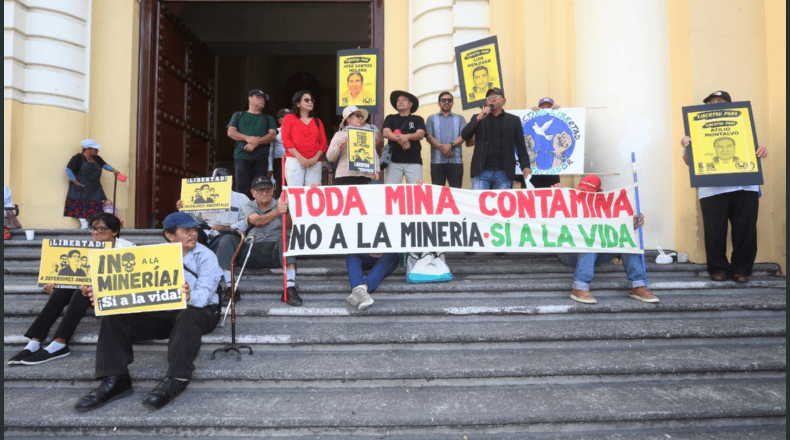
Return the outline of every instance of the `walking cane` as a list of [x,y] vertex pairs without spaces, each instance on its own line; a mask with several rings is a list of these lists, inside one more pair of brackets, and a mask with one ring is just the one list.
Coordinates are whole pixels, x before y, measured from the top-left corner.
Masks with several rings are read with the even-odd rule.
[[[249,241],[248,246],[248,251],[243,264],[239,275],[236,282],[231,280],[233,290],[231,296],[234,301],[234,305],[233,309],[235,310],[235,288],[242,278],[243,274],[245,268],[255,241],[254,236],[249,236],[240,242],[239,249],[242,247],[245,240]],[[222,321],[218,327],[224,327],[225,321],[229,312],[232,307],[227,307]],[[236,322],[233,319],[232,317],[232,322]],[[233,276],[234,272],[231,272]],[[233,266],[233,262],[231,265]]]
[[113,200],[112,198],[113,206],[113,210],[112,214],[117,216],[117,201],[116,203],[117,190],[118,176],[114,174],[114,181]]
[[[633,151],[631,154],[632,164],[633,178],[634,182],[636,203],[637,211],[637,220],[641,215],[641,211],[640,206],[637,173],[635,161],[635,154]],[[637,221],[639,231],[640,249],[643,251],[641,256],[643,267],[645,274],[645,280],[647,285],[647,277],[646,262],[644,252],[643,234],[643,230],[641,224]]]
[[[282,231],[283,253],[283,260],[282,264],[283,270],[283,285],[284,291],[283,298],[287,304],[288,299],[287,286],[287,271],[286,258],[285,254],[287,249],[286,226],[287,223],[286,218],[287,213],[284,213],[282,219]],[[285,156],[281,156],[281,178],[282,186],[285,187]],[[283,187],[280,198],[287,196]]]
[[235,342],[235,289],[236,285],[233,274],[235,273],[235,264],[234,264],[244,242],[245,237],[243,232],[239,231],[241,236],[241,240],[231,260],[231,265],[230,269],[231,275],[231,298],[229,306],[232,310],[231,315],[231,327],[232,339],[231,344],[221,348],[215,349],[212,354],[211,359],[214,360],[215,356],[218,351],[224,351],[224,353],[228,353],[233,350],[237,355],[237,361],[241,361],[241,357],[240,350],[245,348],[249,350],[249,355],[253,354],[251,347],[244,345],[237,347]]

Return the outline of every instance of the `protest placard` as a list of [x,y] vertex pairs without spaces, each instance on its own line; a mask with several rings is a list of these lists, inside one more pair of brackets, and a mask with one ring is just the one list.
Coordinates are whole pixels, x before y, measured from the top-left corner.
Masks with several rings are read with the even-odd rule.
[[[536,112],[531,110],[516,110],[507,112],[518,116],[521,120],[528,152],[530,156],[530,166],[534,175],[580,174],[584,174],[585,133],[586,108],[561,108],[559,109],[541,109]],[[516,168],[516,175],[522,174],[521,165],[517,163]]]
[[349,171],[353,171],[373,174],[375,171],[375,132],[371,130],[351,127],[347,127],[347,131],[349,138],[348,147],[348,167]]
[[121,249],[111,249],[91,252],[91,278],[94,294],[96,316],[180,309],[186,308],[186,300],[182,293],[183,278],[182,247],[179,243],[143,246]]
[[477,191],[427,185],[364,185],[314,188],[292,187],[288,190],[289,208],[293,222],[287,255],[412,252],[575,252],[643,253],[636,244],[633,220],[635,214],[633,185],[612,191],[593,193],[570,189],[504,190]]
[[486,92],[491,88],[495,87],[504,89],[502,77],[502,72],[498,47],[497,37],[493,36],[455,47],[455,56],[463,110],[484,106],[486,99]]
[[687,149],[690,180],[692,187],[706,186],[710,187],[748,185],[763,185],[763,178],[760,160],[756,155],[758,145],[751,104],[747,102],[723,103],[714,106],[702,105],[683,107],[683,116],[686,135],[691,138],[691,144]]
[[344,108],[351,105],[367,110],[369,114],[378,114],[377,89],[377,78],[379,67],[379,49],[373,48],[343,50],[337,51],[337,106],[336,111],[339,116]]
[[217,177],[212,177],[192,178],[182,179],[181,198],[183,205],[181,209],[182,212],[204,212],[208,213],[229,211],[231,206],[232,176],[219,176]]
[[48,284],[54,284],[56,288],[68,288],[91,284],[90,274],[89,253],[93,250],[111,248],[112,242],[98,242],[87,240],[61,239],[43,239],[38,280],[38,286],[42,287]]

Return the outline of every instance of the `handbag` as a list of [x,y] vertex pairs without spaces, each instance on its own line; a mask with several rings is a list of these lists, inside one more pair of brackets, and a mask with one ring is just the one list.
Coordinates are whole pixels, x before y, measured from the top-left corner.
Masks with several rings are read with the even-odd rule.
[[422,254],[410,253],[407,262],[407,274],[406,281],[409,283],[422,283],[452,281],[452,275],[445,261],[444,253],[426,252]]

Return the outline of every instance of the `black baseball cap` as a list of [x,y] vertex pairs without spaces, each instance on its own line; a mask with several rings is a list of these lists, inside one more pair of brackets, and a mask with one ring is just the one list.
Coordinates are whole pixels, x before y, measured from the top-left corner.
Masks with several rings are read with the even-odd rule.
[[724,99],[728,102],[733,102],[729,93],[725,91],[717,91],[712,93],[703,100],[703,103],[709,103],[707,102],[713,99],[713,98],[720,97]]
[[275,183],[269,177],[263,176],[259,176],[254,178],[251,184],[251,189],[254,190],[262,189],[266,188],[270,188],[275,189]]
[[486,97],[493,93],[500,96],[505,97],[504,91],[500,88],[494,87],[495,88],[490,88],[486,93]]
[[265,100],[268,101],[269,99],[269,95],[259,89],[253,89],[249,91],[248,96],[249,97],[263,95]]

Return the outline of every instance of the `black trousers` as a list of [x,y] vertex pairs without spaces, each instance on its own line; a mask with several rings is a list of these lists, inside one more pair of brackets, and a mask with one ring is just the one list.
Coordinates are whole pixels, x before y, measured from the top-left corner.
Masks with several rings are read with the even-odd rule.
[[334,185],[338,186],[361,185],[365,185],[370,184],[372,179],[370,177],[356,176],[347,176],[334,179]]
[[[533,175],[530,181],[535,188],[549,188],[553,185],[560,182],[560,175]],[[514,181],[521,183],[523,189],[526,187],[525,181],[522,175],[517,175]]]
[[280,195],[282,191],[283,182],[282,169],[282,165],[281,158],[273,158],[272,162],[273,174],[273,178],[275,179],[276,185],[274,197],[279,200]]
[[25,337],[32,339],[45,340],[50,329],[65,308],[65,312],[62,319],[55,332],[53,338],[62,338],[68,343],[73,335],[79,323],[84,316],[87,310],[91,305],[90,300],[82,295],[79,289],[63,289],[55,288],[46,304],[25,334]]
[[[235,171],[234,182],[236,186],[236,191],[250,198],[250,189],[252,180],[256,177],[261,176],[266,176],[268,172],[268,157],[252,160],[238,159],[234,159]],[[260,147],[264,149],[269,147]]]
[[[700,199],[701,208],[705,233],[705,244],[708,272],[712,274],[720,272],[728,276],[735,274],[747,276],[751,275],[757,252],[757,224],[759,204],[759,196],[757,192],[740,190],[733,192],[725,193]],[[732,225],[731,238],[733,247],[731,261],[728,261],[726,253],[727,243],[728,222]]]
[[453,188],[461,188],[463,180],[463,164],[443,163],[445,164],[431,164],[431,177],[433,185],[444,186],[445,182],[449,182],[449,186]]
[[95,375],[97,379],[102,377],[128,374],[128,365],[133,362],[133,343],[161,339],[169,339],[168,348],[168,368],[166,376],[175,378],[190,379],[195,368],[193,362],[198,354],[201,344],[201,336],[209,333],[214,330],[219,321],[217,305],[200,308],[188,307],[184,310],[140,313],[106,316],[102,318],[97,345]]

